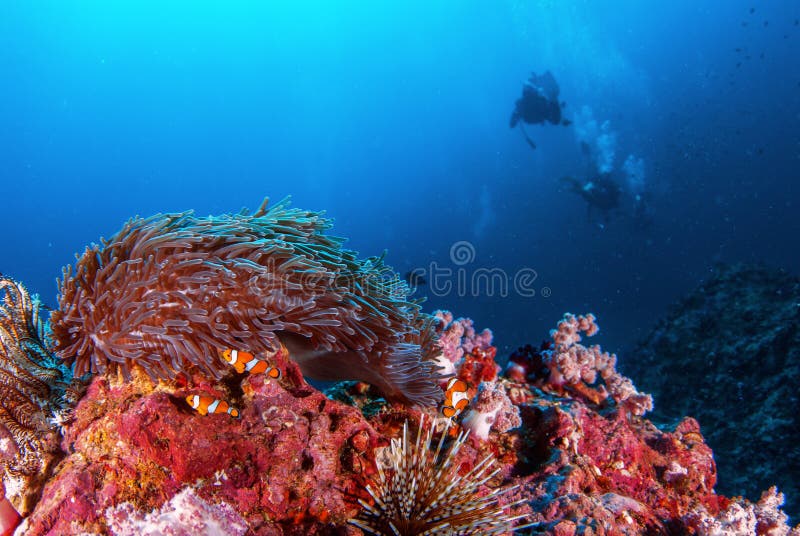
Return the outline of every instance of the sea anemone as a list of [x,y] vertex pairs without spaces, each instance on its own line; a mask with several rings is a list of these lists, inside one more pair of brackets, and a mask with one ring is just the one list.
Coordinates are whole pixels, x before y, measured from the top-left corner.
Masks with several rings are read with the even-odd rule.
[[0,467],[2,471],[5,496],[21,514],[26,514],[31,510],[52,467],[62,454],[59,447],[60,431],[58,427],[81,394],[81,382],[73,381],[72,372],[48,351],[45,324],[40,315],[41,306],[37,298],[30,295],[23,285],[0,275]]
[[444,452],[445,433],[434,446],[433,434],[436,423],[426,426],[423,413],[416,438],[413,442],[409,440],[408,423],[404,424],[402,438],[392,440],[385,463],[378,463],[377,479],[366,488],[375,504],[359,500],[364,509],[359,516],[349,522],[368,533],[384,536],[411,536],[426,535],[453,536],[470,534],[493,535],[513,531],[515,522],[525,516],[513,516],[507,513],[509,509],[525,502],[524,498],[501,507],[500,499],[518,486],[499,488],[484,492],[484,486],[501,471],[494,467],[494,460],[489,454],[464,475],[459,475],[459,465],[455,463],[457,454],[470,432],[462,432]]
[[138,365],[154,380],[174,378],[180,372],[199,372],[218,379],[231,369],[217,356],[221,348],[236,348],[263,355],[276,352],[282,343],[307,377],[324,380],[356,379],[375,385],[388,396],[419,405],[434,405],[441,397],[434,355],[437,351],[431,317],[420,312],[419,305],[409,300],[410,288],[378,256],[360,260],[355,252],[342,247],[344,240],[324,233],[332,224],[320,214],[289,208],[286,199],[268,210],[266,199],[257,211],[201,218],[191,212],[132,219],[111,239],[89,246],[73,268],[65,267],[60,285],[59,310],[53,313],[51,322],[58,355],[75,366],[75,373],[118,373],[127,379]]

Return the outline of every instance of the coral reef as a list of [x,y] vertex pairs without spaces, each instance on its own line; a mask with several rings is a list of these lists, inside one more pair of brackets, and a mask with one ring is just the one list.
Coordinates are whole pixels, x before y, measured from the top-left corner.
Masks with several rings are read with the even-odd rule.
[[119,374],[130,380],[134,366],[142,367],[152,379],[173,379],[180,374],[197,372],[218,379],[229,371],[217,354],[219,348],[236,348],[260,355],[276,353],[283,343],[308,377],[324,380],[358,379],[378,386],[386,395],[422,405],[434,405],[441,398],[433,353],[439,351],[433,340],[432,319],[421,313],[417,304],[408,300],[410,288],[379,258],[358,259],[356,253],[342,247],[344,240],[324,233],[332,224],[318,213],[289,208],[286,200],[268,209],[266,200],[253,215],[247,213],[201,218],[191,212],[132,219],[113,237],[87,248],[74,267],[65,267],[60,285],[59,308],[53,312],[51,323],[58,355],[75,367],[75,373]]
[[[523,534],[800,535],[781,509],[785,493],[796,502],[798,355],[798,281],[741,267],[722,272],[657,328],[637,354],[638,377],[664,401],[655,418],[683,417],[659,428],[643,415],[653,410],[653,398],[616,370],[617,356],[581,342],[599,331],[594,315],[565,315],[545,344],[518,349],[501,375],[491,332],[443,310],[427,316],[409,298],[409,287],[379,258],[360,259],[326,231],[331,223],[316,213],[290,209],[285,201],[267,210],[266,201],[255,213],[199,218],[190,213],[132,219],[116,236],[88,248],[60,281],[59,309],[52,312],[49,331],[39,304],[19,283],[0,277],[0,470],[0,532],[30,535],[69,534],[348,535],[373,534],[507,534],[518,528]],[[704,431],[720,443],[721,489],[742,489],[741,473],[767,491],[756,501],[716,494],[717,464],[696,420],[684,414],[699,415]],[[305,378],[358,380],[338,384],[323,394]],[[663,381],[679,369],[680,381]]]
[[[741,526],[755,534],[793,534],[779,507],[783,496],[771,488],[758,503],[715,494],[717,479],[714,457],[694,419],[685,418],[669,431],[659,429],[638,413],[638,407],[609,397],[599,402],[561,384],[547,382],[541,372],[555,343],[548,343],[544,351],[521,351],[505,374],[475,385],[471,403],[476,410],[502,397],[500,412],[518,413],[519,422],[499,424],[480,437],[460,435],[465,429],[456,421],[435,432],[433,427],[415,425],[436,415],[434,408],[418,408],[383,398],[376,387],[355,381],[337,385],[326,395],[304,382],[299,366],[291,360],[284,362],[280,380],[264,374],[226,376],[220,381],[197,374],[183,382],[153,384],[145,373],[134,368],[130,382],[113,375],[96,376],[74,411],[74,419],[65,426],[61,448],[66,453],[20,532],[26,534],[239,534],[268,535],[362,534],[356,523],[382,534],[388,525],[381,523],[401,509],[418,512],[408,504],[475,504],[469,523],[530,524],[521,534],[575,535],[580,534],[723,534]],[[450,352],[460,355],[452,372],[491,370],[485,356],[494,352],[489,335],[473,346],[469,336],[450,341]],[[418,476],[419,489],[441,489],[438,477],[431,478],[431,465],[443,470],[458,500],[431,501],[410,491],[408,480],[394,480],[392,475]],[[191,393],[227,400],[241,410],[239,420],[225,414],[198,415],[183,399]],[[389,505],[387,493],[407,506]],[[410,516],[419,521],[426,513]]]
[[45,324],[41,316],[41,304],[36,296],[31,296],[23,285],[0,275],[0,471],[2,471],[4,512],[0,518],[13,517],[7,503],[22,515],[28,514],[35,504],[52,467],[61,457],[58,426],[68,418],[69,408],[82,393],[82,385],[73,379],[71,370],[61,364],[48,350],[46,342]]
[[657,402],[653,420],[669,422],[690,414],[702,424],[708,443],[715,452],[720,476],[718,489],[723,493],[746,496],[755,502],[762,490],[774,484],[787,496],[786,510],[793,519],[800,519],[800,423],[797,410],[800,404],[800,280],[787,273],[758,266],[718,266],[707,281],[674,306],[669,315],[658,323],[623,363],[625,370],[654,395]]

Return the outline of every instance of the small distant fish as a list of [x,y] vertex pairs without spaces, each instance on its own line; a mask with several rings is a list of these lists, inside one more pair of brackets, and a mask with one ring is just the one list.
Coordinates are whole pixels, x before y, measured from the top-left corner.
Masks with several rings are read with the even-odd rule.
[[747,27],[748,25],[748,23],[746,21],[742,21],[741,24],[742,27]]
[[220,352],[221,357],[228,363],[232,365],[238,373],[248,372],[254,374],[266,373],[270,378],[277,379],[281,378],[281,371],[276,367],[270,366],[266,361],[257,358],[251,353],[234,349],[226,349]]
[[755,12],[755,8],[753,7],[751,7],[749,11],[750,14],[753,14]]
[[416,268],[405,273],[404,279],[410,287],[414,288],[422,286],[427,284],[427,281],[424,277],[424,269]]
[[210,414],[221,414],[226,413],[235,418],[239,418],[239,410],[229,405],[226,401],[214,398],[210,396],[196,395],[188,395],[185,399],[189,406],[196,410],[199,414],[204,416]]
[[738,47],[734,50],[738,53],[740,53],[742,50],[742,48]]
[[465,382],[457,378],[451,378],[448,382],[445,393],[445,398],[444,403],[441,409],[442,415],[447,418],[451,419],[459,415],[469,405],[469,399],[467,395],[467,386]]
[[571,120],[567,119],[563,119],[561,124],[564,126],[569,126],[573,123]]
[[741,67],[741,62],[737,62],[736,67],[739,68]]
[[769,21],[767,20],[765,20],[763,24],[764,27],[767,27],[769,25]]

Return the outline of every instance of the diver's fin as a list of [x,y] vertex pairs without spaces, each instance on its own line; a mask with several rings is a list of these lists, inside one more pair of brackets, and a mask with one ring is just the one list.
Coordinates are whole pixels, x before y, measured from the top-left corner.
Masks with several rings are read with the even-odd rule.
[[521,130],[526,141],[530,147],[531,147],[534,151],[537,147],[534,141],[530,138],[525,129],[522,123],[519,123],[520,129]]

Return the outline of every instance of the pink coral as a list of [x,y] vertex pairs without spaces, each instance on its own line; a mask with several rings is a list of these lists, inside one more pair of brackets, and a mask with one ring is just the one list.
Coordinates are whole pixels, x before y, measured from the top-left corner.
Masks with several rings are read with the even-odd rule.
[[436,330],[438,334],[438,343],[442,352],[442,359],[440,362],[445,368],[442,374],[453,374],[456,366],[462,358],[464,353],[461,343],[465,328],[462,322],[454,321],[454,315],[448,311],[437,310],[433,315],[437,319]]
[[149,513],[143,513],[127,502],[107,509],[105,515],[109,531],[116,536],[243,536],[248,531],[248,525],[236,512],[234,508],[227,503],[210,504],[197,495],[192,488],[186,488],[174,496],[159,509]]
[[557,329],[551,331],[551,336],[558,345],[571,346],[581,341],[580,333],[584,332],[589,338],[599,332],[599,327],[596,323],[596,317],[592,314],[576,316],[566,312],[563,319],[557,325]]
[[[557,329],[550,331],[555,344],[552,349],[541,352],[543,365],[549,370],[548,384],[557,388],[565,388],[596,404],[603,402],[610,396],[617,404],[624,407],[636,415],[641,415],[653,409],[652,396],[637,392],[631,380],[618,373],[615,368],[617,359],[615,354],[604,353],[598,345],[586,347],[578,343],[582,340],[581,333],[593,337],[599,330],[594,315],[577,316],[567,313],[558,324]],[[522,372],[512,367],[509,371],[518,377]],[[604,382],[597,386],[598,374]]]
[[784,496],[773,486],[763,493],[759,501],[755,504],[741,498],[731,502],[726,509],[713,516],[703,509],[699,509],[686,516],[689,526],[695,529],[698,536],[722,536],[744,534],[749,534],[757,536],[800,536],[800,526],[790,529],[786,524],[788,517],[780,508],[784,501]]
[[519,408],[514,405],[509,398],[503,385],[498,382],[484,382],[480,384],[478,393],[473,401],[462,422],[463,428],[470,431],[473,436],[484,440],[488,438],[490,430],[501,433],[520,426],[522,422],[520,416]]
[[[492,340],[493,336],[491,330],[485,329],[479,333],[475,331],[473,320],[466,318],[454,319],[454,315],[448,311],[438,310],[433,314],[437,320],[436,331],[438,335],[438,342],[442,353],[437,363],[445,369],[441,373],[446,376],[455,375],[464,363],[465,355],[475,354],[480,356],[492,351]],[[492,368],[497,367],[493,361],[494,353],[491,354]]]
[[438,321],[436,327],[439,345],[442,351],[436,362],[442,368],[440,372],[444,377],[453,376],[465,381],[468,386],[468,396],[475,396],[480,382],[491,382],[496,381],[500,368],[495,361],[497,349],[492,344],[493,333],[488,329],[476,333],[472,319],[459,318],[455,320],[453,314],[448,311],[438,310],[434,315]]

